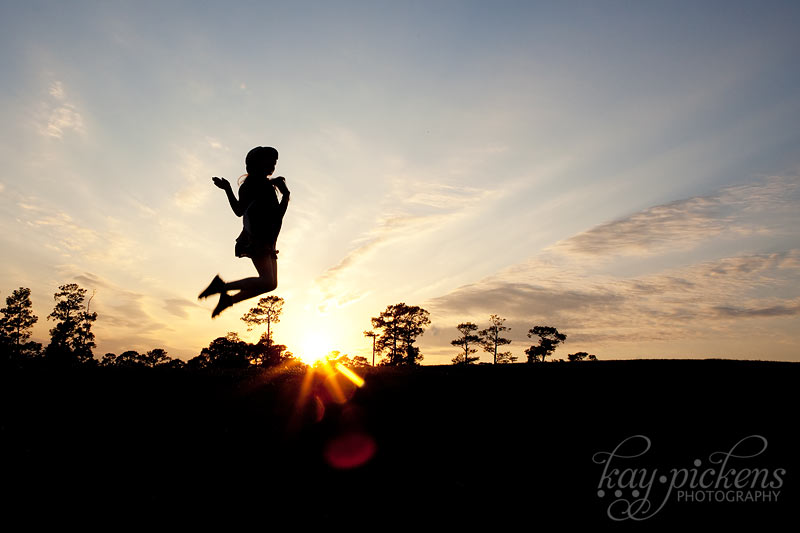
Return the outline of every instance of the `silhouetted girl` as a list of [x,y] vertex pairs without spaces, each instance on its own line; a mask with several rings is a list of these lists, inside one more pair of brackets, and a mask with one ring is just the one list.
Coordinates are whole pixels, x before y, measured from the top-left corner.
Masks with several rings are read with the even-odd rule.
[[[250,257],[258,273],[258,277],[252,277],[226,283],[217,275],[198,298],[205,298],[216,293],[220,294],[219,302],[212,313],[212,318],[217,316],[225,309],[240,301],[274,290],[277,286],[277,256],[276,243],[290,196],[283,177],[269,179],[275,169],[278,158],[277,149],[270,147],[255,147],[246,156],[246,174],[240,184],[238,201],[232,190],[230,183],[224,178],[213,177],[212,180],[215,185],[226,192],[229,203],[235,214],[243,218],[243,229],[236,240],[235,253],[237,257]],[[282,195],[279,203],[276,194],[276,188]],[[238,291],[236,294],[230,295],[226,291]]]

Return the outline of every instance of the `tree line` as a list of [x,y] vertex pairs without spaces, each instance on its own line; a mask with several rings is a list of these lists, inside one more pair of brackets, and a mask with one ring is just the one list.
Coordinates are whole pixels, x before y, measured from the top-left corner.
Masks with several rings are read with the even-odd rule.
[[33,326],[39,321],[33,311],[30,288],[21,287],[6,298],[6,306],[0,310],[0,359],[8,364],[38,363],[51,366],[151,367],[203,369],[210,368],[242,368],[256,366],[266,367],[274,366],[293,359],[286,346],[273,342],[271,325],[279,321],[284,299],[274,296],[263,298],[240,319],[246,323],[249,330],[266,324],[267,329],[256,343],[244,342],[234,331],[215,339],[195,357],[184,363],[181,359],[171,358],[163,348],[155,348],[142,354],[132,349],[119,354],[107,353],[99,359],[94,357],[95,337],[91,327],[99,315],[91,310],[92,294],[87,300],[87,290],[74,283],[61,285],[54,295],[54,309],[46,318],[55,324],[50,330],[50,341],[44,349],[41,343],[30,340]]
[[[87,290],[74,283],[60,286],[54,297],[54,309],[46,318],[54,322],[48,345],[43,349],[41,344],[30,340],[32,328],[39,318],[33,313],[29,288],[20,287],[6,298],[6,307],[0,309],[0,354],[5,362],[39,361],[59,366],[82,365],[129,367],[153,367],[203,369],[223,368],[269,367],[295,360],[285,345],[274,343],[272,325],[280,322],[284,299],[274,295],[261,298],[257,304],[241,317],[249,331],[261,326],[267,326],[256,343],[244,342],[235,331],[215,339],[195,357],[185,362],[170,357],[164,349],[156,348],[143,353],[131,349],[118,354],[107,353],[99,359],[94,358],[95,338],[91,325],[97,320],[97,313],[90,310],[93,295],[87,299]],[[419,365],[424,358],[415,342],[430,323],[430,312],[420,307],[398,302],[371,319],[373,329],[363,333],[373,341],[372,366],[377,355],[381,356],[380,364],[386,366]],[[494,364],[514,363],[518,358],[503,349],[512,341],[502,335],[511,329],[503,325],[506,319],[492,313],[488,327],[481,329],[474,322],[464,322],[456,326],[460,336],[450,342],[460,350],[452,360],[453,364],[470,365],[480,360],[474,354],[481,348],[492,355]],[[538,338],[538,342],[525,350],[528,363],[544,362],[567,337],[552,326],[535,326],[528,331],[528,338]],[[333,350],[325,360],[330,363],[336,362],[352,367],[371,366],[365,357],[357,356],[352,358]],[[583,351],[568,355],[568,361],[596,360],[595,356]]]
[[30,340],[32,328],[39,318],[34,314],[30,298],[31,292],[29,288],[22,287],[14,291],[6,300],[6,307],[0,309],[0,348],[4,360],[44,359],[50,363],[62,365],[87,363],[93,360],[93,350],[96,346],[91,328],[98,315],[90,310],[92,296],[86,301],[86,290],[73,283],[60,286],[54,297],[55,304],[53,310],[46,319],[55,321],[54,327],[50,329],[50,342],[43,350],[41,344]]
[[[414,343],[430,323],[429,312],[421,307],[401,303],[388,306],[378,317],[371,318],[373,330],[364,331],[364,335],[373,339],[373,362],[376,354],[382,355],[381,365],[415,365],[420,363],[423,357]],[[501,351],[511,340],[503,336],[503,332],[511,330],[504,323],[506,319],[492,313],[489,319],[489,327],[479,330],[479,326],[472,322],[465,322],[455,326],[461,335],[451,341],[451,345],[459,347],[459,352],[452,360],[453,364],[469,365],[478,361],[480,357],[472,355],[480,348],[493,355],[493,364],[504,364],[516,362],[517,358],[508,351]],[[528,331],[527,337],[531,338],[538,337],[538,344],[532,345],[525,350],[528,363],[545,362],[547,357],[551,356],[557,347],[565,341],[567,336],[551,326],[535,326]],[[597,360],[595,355],[584,352],[577,352],[568,355],[568,361]]]

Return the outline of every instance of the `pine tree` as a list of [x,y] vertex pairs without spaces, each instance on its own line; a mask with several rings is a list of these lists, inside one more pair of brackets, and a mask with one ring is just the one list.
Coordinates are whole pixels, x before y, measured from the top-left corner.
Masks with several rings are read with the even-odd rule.
[[58,322],[50,331],[51,341],[46,350],[46,355],[53,360],[60,362],[78,362],[83,363],[92,360],[92,349],[96,346],[94,342],[95,337],[91,330],[92,323],[97,319],[97,313],[88,311],[91,297],[84,308],[86,290],[74,283],[60,286],[54,297],[56,304],[53,311],[47,318]]
[[501,318],[497,315],[492,314],[490,317],[490,327],[479,332],[480,342],[485,351],[493,354],[493,360],[494,364],[501,363],[511,363],[516,361],[517,357],[511,355],[510,351],[502,352],[498,352],[499,347],[505,345],[510,344],[511,340],[500,336],[501,332],[511,329],[503,325],[506,319]]
[[280,323],[280,317],[282,310],[284,299],[273,295],[261,298],[256,307],[252,308],[240,319],[248,325],[248,331],[250,331],[256,326],[263,324],[267,324],[266,343],[268,347],[272,344],[271,323]]
[[38,321],[38,317],[32,313],[31,292],[29,288],[20,287],[12,293],[12,295],[6,298],[6,307],[0,310],[3,316],[0,320],[0,342],[4,351],[8,349],[8,353],[18,357],[25,355],[30,356],[36,356],[41,348],[40,343],[29,342],[33,325]]
[[552,354],[558,345],[565,341],[567,337],[565,334],[559,333],[555,327],[545,326],[536,326],[529,330],[528,337],[532,338],[535,336],[539,336],[539,344],[530,346],[525,352],[528,358],[528,363],[539,362],[544,362],[546,357]]
[[461,334],[460,338],[450,341],[453,346],[460,346],[463,352],[451,360],[455,364],[463,364],[467,365],[479,360],[479,357],[470,357],[471,354],[477,352],[477,348],[472,347],[480,343],[480,337],[472,333],[479,328],[476,324],[469,322],[458,324],[457,328]]
[[372,317],[373,328],[382,331],[376,342],[376,349],[381,352],[388,350],[387,357],[382,364],[395,365],[403,364],[412,365],[418,364],[423,358],[418,348],[413,345],[417,337],[424,333],[424,327],[430,324],[429,311],[417,306],[408,306],[403,303],[388,306],[378,317]]

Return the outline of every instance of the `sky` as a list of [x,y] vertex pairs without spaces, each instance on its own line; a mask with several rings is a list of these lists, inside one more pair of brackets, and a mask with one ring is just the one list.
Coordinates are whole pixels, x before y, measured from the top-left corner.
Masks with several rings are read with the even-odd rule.
[[244,172],[244,156],[253,146],[275,146],[281,154],[275,175],[284,175],[292,195],[279,240],[277,295],[285,299],[281,321],[273,327],[275,339],[303,358],[312,358],[332,350],[371,358],[370,319],[397,302],[428,309],[432,323],[417,342],[426,364],[447,364],[456,354],[457,324],[470,321],[485,329],[492,313],[505,318],[512,353],[524,361],[531,327],[549,324],[568,336],[554,358],[583,350],[603,359],[674,357],[800,360],[800,4],[793,2],[570,2],[506,1],[174,2],[0,2],[0,225],[0,297],[29,286],[37,316],[34,339],[47,344],[54,293],[61,284],[75,282],[94,294],[96,354],[162,348],[185,361],[229,330],[256,341],[240,318],[256,301],[242,302],[212,321],[213,301],[195,297],[218,272],[226,281],[254,275],[252,262],[234,257],[234,241],[242,225],[210,178],[219,175],[234,183]]

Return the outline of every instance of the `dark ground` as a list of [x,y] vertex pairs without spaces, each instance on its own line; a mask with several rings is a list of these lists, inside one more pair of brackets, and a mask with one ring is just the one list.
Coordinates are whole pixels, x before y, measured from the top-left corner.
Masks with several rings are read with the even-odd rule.
[[[4,371],[2,382],[3,517],[22,517],[29,525],[56,519],[62,526],[70,523],[224,519],[230,524],[258,524],[262,530],[277,522],[348,524],[357,529],[381,530],[400,526],[493,524],[492,531],[549,530],[564,526],[655,530],[663,526],[713,527],[717,532],[734,525],[755,525],[764,531],[795,529],[800,505],[797,417],[800,364],[714,360],[640,360],[460,367],[380,368],[361,371],[367,384],[356,390],[340,377],[336,380],[350,400],[338,404],[319,373],[304,402],[299,402],[304,375],[298,371],[192,373],[178,370],[97,368],[93,369]],[[691,468],[698,458],[707,469],[712,452],[727,452],[745,436],[760,435],[769,443],[757,457],[732,459],[728,466],[737,469],[785,469],[777,502],[681,502],[672,497],[652,518],[614,522],[607,515],[612,489],[598,496],[603,465],[592,462],[595,452],[610,451],[633,434],[647,436],[652,447],[640,457],[613,464],[667,475],[672,468]],[[360,460],[375,451],[362,466],[337,470],[329,462]],[[657,508],[664,499],[664,486],[656,483],[649,498]]]

